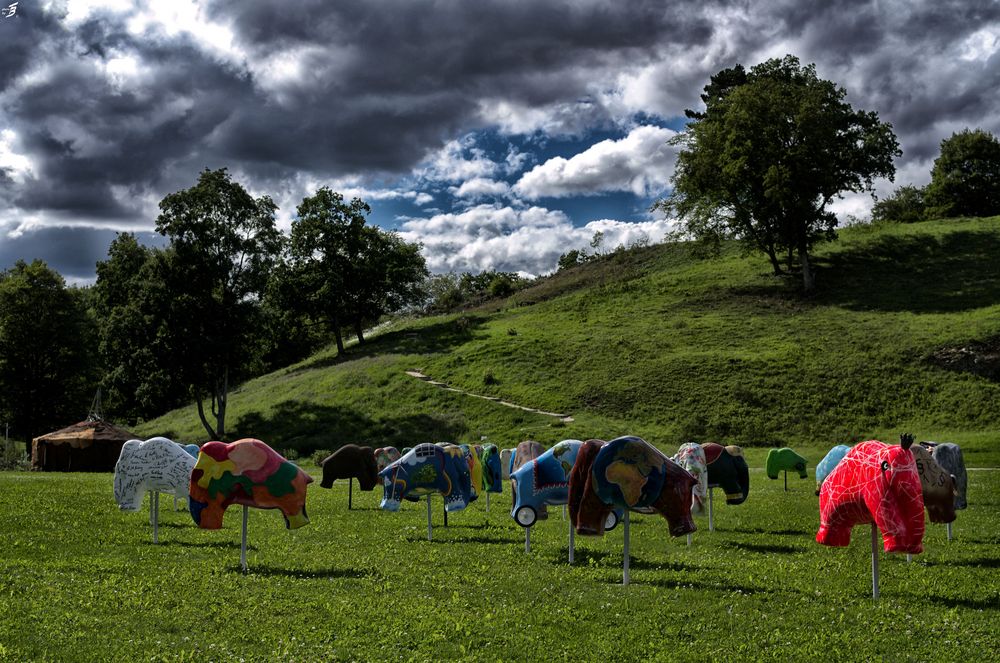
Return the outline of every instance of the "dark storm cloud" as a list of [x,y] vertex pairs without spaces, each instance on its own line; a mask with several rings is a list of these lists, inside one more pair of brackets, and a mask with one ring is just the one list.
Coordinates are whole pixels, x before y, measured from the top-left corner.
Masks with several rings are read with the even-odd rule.
[[12,151],[30,158],[30,173],[0,163],[0,256],[11,256],[13,244],[26,248],[30,231],[13,241],[5,233],[28,216],[36,225],[78,223],[152,226],[157,199],[192,184],[202,168],[230,167],[261,193],[290,190],[296,176],[328,181],[344,175],[404,175],[443,144],[499,118],[491,112],[501,105],[545,115],[545,132],[583,132],[629,122],[631,112],[670,119],[699,104],[697,96],[712,73],[740,62],[748,66],[788,51],[816,64],[820,75],[844,85],[853,106],[877,112],[895,127],[905,154],[899,165],[930,163],[942,139],[966,125],[1000,132],[1000,54],[986,60],[962,52],[968,38],[983,28],[1000,35],[1000,3],[993,1],[779,0],[757,3],[480,0],[476,2],[429,0],[306,0],[278,3],[271,0],[209,0],[206,17],[233,30],[235,49],[216,48],[184,31],[156,27],[130,33],[127,16],[103,9],[70,26],[63,16],[24,2],[16,19],[0,19],[0,130],[11,129]]
[[[58,271],[65,279],[76,282],[93,280],[97,261],[105,259],[107,249],[116,236],[114,231],[89,228],[73,228],[51,227],[13,237],[0,237],[0,270],[8,268],[18,260],[29,262],[41,260]],[[163,238],[153,233],[136,233],[141,242],[148,245],[163,245]]]

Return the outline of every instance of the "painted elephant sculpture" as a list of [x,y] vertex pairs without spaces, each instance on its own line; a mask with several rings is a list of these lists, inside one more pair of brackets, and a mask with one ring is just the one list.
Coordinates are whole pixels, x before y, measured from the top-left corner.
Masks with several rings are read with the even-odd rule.
[[[518,469],[527,463],[541,456],[546,450],[538,441],[527,440],[518,444],[511,455],[509,463],[509,471],[511,482],[512,498],[512,502],[516,504],[516,486],[513,479],[515,474]],[[544,520],[548,518],[548,512],[547,507],[543,502],[537,510],[536,517],[539,520]]]
[[924,446],[918,444],[910,447],[917,469],[921,484],[921,490],[924,504],[931,522],[941,524],[953,522],[956,518],[955,499],[957,493],[955,477],[943,468],[933,457],[931,452]]
[[254,439],[242,439],[231,443],[212,441],[202,445],[197,462],[190,476],[189,501],[192,518],[199,527],[206,529],[218,529],[222,527],[224,512],[229,505],[238,504],[264,509],[279,509],[283,515],[288,529],[296,529],[309,523],[305,503],[308,484],[314,480],[296,465],[283,457],[262,441]]
[[918,554],[922,552],[922,540],[924,533],[924,505],[920,480],[911,447],[913,440],[911,436],[903,435],[900,445],[888,445],[876,440],[862,442],[852,448],[824,481],[820,493],[820,526],[815,540],[822,545],[843,547],[849,545],[852,530],[855,525],[875,523],[882,532],[884,552]]
[[181,445],[185,452],[192,456],[192,458],[197,459],[200,451],[199,445],[191,443],[192,444]]
[[603,535],[608,515],[616,507],[644,513],[659,513],[668,521],[670,534],[676,537],[696,531],[696,527],[691,515],[692,489],[698,482],[691,474],[646,441],[634,436],[624,436],[606,443],[598,440],[589,440],[580,446],[570,477],[569,512],[577,532],[582,535]]
[[371,447],[348,444],[342,446],[321,462],[322,470],[322,480],[319,487],[330,489],[336,480],[356,478],[362,491],[373,491],[378,481],[378,471],[375,453]]
[[477,445],[476,448],[480,456],[480,460],[483,468],[483,488],[484,492],[501,493],[503,483],[500,452],[496,445],[492,444],[487,444],[481,446]]
[[480,455],[472,445],[464,444],[458,446],[462,451],[468,465],[470,474],[471,501],[477,499],[479,494],[483,489],[484,473]]
[[376,461],[377,472],[381,472],[386,467],[394,461],[399,459],[402,455],[400,451],[394,447],[389,446],[374,449],[374,454]]
[[174,494],[178,499],[186,498],[192,474],[196,461],[183,447],[164,437],[154,437],[144,441],[130,440],[123,445],[114,471],[114,495],[119,508],[124,511],[136,511],[140,509],[143,497],[147,491],[157,491]]
[[956,486],[955,505],[955,510],[962,510],[967,508],[967,487],[968,483],[967,472],[961,449],[958,444],[948,443],[926,442],[922,444],[930,448],[932,456],[936,462],[954,477]]
[[765,463],[765,469],[767,477],[774,480],[779,479],[779,472],[797,472],[800,478],[804,479],[808,477],[806,469],[807,460],[790,448],[785,447],[778,449],[773,449],[769,450]]
[[726,503],[730,505],[739,505],[746,501],[750,491],[749,474],[749,469],[740,447],[735,445],[723,446],[716,443],[705,443],[701,445],[705,452],[706,458],[709,487],[720,486],[726,494]]
[[472,500],[471,476],[465,454],[459,447],[452,445],[443,446],[427,443],[417,445],[378,474],[383,483],[384,493],[381,508],[390,511],[398,511],[402,499],[416,500],[425,495],[439,492],[444,498],[446,511],[463,510]]
[[513,457],[515,452],[515,448],[505,448],[500,451],[501,475],[503,480],[510,480],[511,470]]
[[681,445],[677,453],[671,459],[678,464],[692,475],[697,481],[692,490],[692,502],[691,509],[693,514],[700,514],[704,512],[708,493],[708,477],[706,455],[704,449],[700,444],[692,443],[686,443]]
[[822,484],[826,478],[840,462],[844,457],[850,451],[851,447],[846,445],[836,445],[831,449],[817,465],[815,473],[816,485],[816,496],[820,495],[820,491]]

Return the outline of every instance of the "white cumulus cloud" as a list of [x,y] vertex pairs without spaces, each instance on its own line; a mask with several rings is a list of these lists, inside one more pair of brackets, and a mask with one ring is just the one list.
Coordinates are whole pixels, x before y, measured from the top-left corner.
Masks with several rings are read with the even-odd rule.
[[551,272],[556,268],[559,256],[573,249],[590,249],[590,242],[597,231],[603,233],[603,250],[610,250],[620,245],[629,245],[640,241],[659,242],[671,228],[670,220],[656,220],[633,222],[603,219],[576,228],[563,212],[536,206],[521,209],[505,206],[483,204],[458,213],[437,214],[428,218],[410,218],[402,226],[401,236],[408,241],[420,242],[423,246],[423,253],[432,272],[497,270],[517,272],[535,275]]
[[675,164],[677,148],[666,142],[677,133],[669,129],[646,125],[634,129],[625,137],[619,140],[605,140],[570,158],[555,157],[535,167],[523,175],[514,187],[515,193],[531,201],[543,197],[562,197],[578,195],[593,195],[611,192],[628,191],[640,196],[647,196],[663,190],[667,186]]

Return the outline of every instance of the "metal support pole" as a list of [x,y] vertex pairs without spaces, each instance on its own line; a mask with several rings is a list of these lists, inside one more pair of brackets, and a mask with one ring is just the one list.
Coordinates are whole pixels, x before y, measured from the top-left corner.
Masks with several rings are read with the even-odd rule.
[[629,572],[630,554],[630,511],[626,509],[624,517],[624,538],[623,561],[623,585],[628,585],[630,580]]
[[906,559],[908,563],[912,562],[912,554],[908,553],[906,555]]
[[431,504],[431,496],[429,493],[427,496],[427,521],[428,541],[432,541],[432,527]]
[[242,525],[241,554],[241,568],[244,573],[248,572],[247,557],[247,539],[248,519],[249,507],[243,504]]
[[448,526],[448,517],[447,502],[444,502],[443,505],[444,522],[444,526]]
[[787,480],[787,471],[784,471],[784,491],[786,492],[788,491]]
[[569,564],[573,564],[575,555],[574,556],[575,548],[575,529],[572,522],[569,525],[569,541],[568,558]]
[[349,478],[349,510],[353,509],[352,508],[353,490],[353,478]]
[[688,547],[689,545],[689,548],[692,544],[692,534],[690,533],[688,533],[686,537]]
[[952,539],[952,523],[946,523],[947,540],[950,542]]
[[562,508],[562,519],[566,521],[567,515],[567,505],[563,505]]
[[709,486],[708,493],[709,500],[708,501],[709,529],[710,533],[714,531],[714,524],[713,501],[713,487]]
[[159,492],[153,490],[151,504],[151,517],[153,529],[153,540],[154,544],[158,544],[158,502]]
[[873,599],[878,601],[879,595],[879,575],[878,552],[878,530],[876,525],[872,522],[871,529],[872,568],[872,585]]

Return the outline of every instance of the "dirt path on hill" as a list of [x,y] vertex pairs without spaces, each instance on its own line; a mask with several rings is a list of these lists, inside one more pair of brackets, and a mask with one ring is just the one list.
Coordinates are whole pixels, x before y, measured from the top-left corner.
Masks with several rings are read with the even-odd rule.
[[409,370],[404,372],[410,376],[442,389],[453,392],[493,402],[508,407],[546,416],[557,418],[565,423],[569,423],[574,421],[573,417],[566,414],[554,413],[524,406],[503,400],[497,397],[481,395],[473,393],[452,387],[443,382],[436,381],[416,370]]

